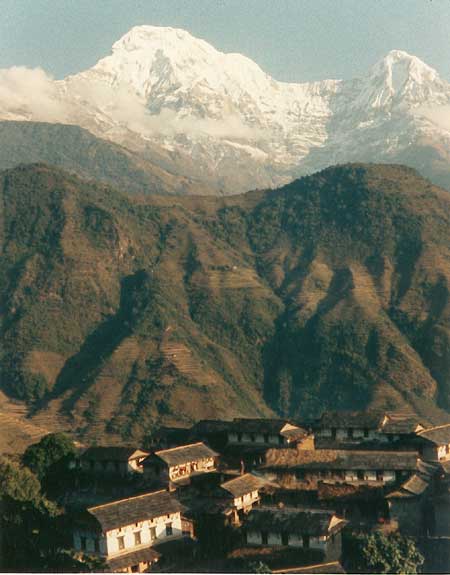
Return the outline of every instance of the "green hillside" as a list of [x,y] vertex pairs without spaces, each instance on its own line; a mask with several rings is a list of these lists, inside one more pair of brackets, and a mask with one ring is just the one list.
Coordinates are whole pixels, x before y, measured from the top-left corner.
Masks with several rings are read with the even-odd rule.
[[2,254],[0,285],[1,325],[1,379],[3,391],[30,403],[35,423],[57,422],[91,439],[139,436],[154,423],[187,423],[200,418],[280,414],[307,418],[326,409],[377,407],[413,410],[429,421],[439,421],[450,408],[449,282],[450,278],[450,196],[407,167],[379,165],[349,165],[331,168],[274,191],[262,191],[226,198],[152,196],[134,199],[102,184],[89,183],[54,168],[38,165],[20,167],[2,173],[0,234]]
[[208,194],[213,193],[207,186],[193,178],[182,177],[164,169],[159,165],[143,158],[118,145],[96,137],[86,130],[74,125],[55,124],[36,122],[0,121],[0,170],[9,169],[23,163],[47,163],[71,172],[83,178],[100,180],[130,194]]

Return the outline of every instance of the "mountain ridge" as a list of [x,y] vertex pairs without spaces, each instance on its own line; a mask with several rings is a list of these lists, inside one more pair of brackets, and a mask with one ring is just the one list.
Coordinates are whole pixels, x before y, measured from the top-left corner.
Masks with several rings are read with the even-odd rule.
[[78,435],[94,441],[141,436],[155,422],[171,425],[203,418],[280,415],[294,417],[312,416],[327,408],[404,408],[431,422],[442,421],[450,408],[449,376],[450,195],[402,166],[349,164],[326,169],[276,190],[261,190],[229,197],[126,196],[107,186],[89,182],[47,166],[24,166],[1,173],[2,218],[0,234],[4,274],[0,280],[0,364],[3,389],[35,407],[31,422],[42,427],[64,418]]
[[[400,50],[393,50],[375,64],[364,77],[348,80],[326,80],[308,83],[277,82],[251,60],[242,55],[221,53],[212,46],[181,29],[140,26],[132,29],[114,44],[111,52],[90,69],[57,81],[39,79],[45,86],[41,99],[46,105],[36,110],[24,94],[14,95],[14,86],[7,92],[10,100],[0,103],[0,119],[40,120],[39,114],[48,112],[56,122],[64,121],[82,126],[96,135],[123,145],[142,158],[157,162],[171,173],[192,178],[200,176],[206,184],[220,192],[237,193],[256,187],[277,187],[296,177],[317,171],[329,165],[354,161],[373,161],[391,163],[406,161],[441,184],[449,185],[450,128],[448,122],[450,99],[450,84],[418,58]],[[6,70],[2,82],[7,82],[8,72],[15,79],[20,71]]]

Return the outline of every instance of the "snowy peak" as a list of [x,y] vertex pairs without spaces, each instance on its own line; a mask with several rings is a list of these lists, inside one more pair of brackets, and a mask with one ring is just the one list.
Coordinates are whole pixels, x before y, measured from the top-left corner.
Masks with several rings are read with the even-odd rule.
[[78,76],[85,78],[89,76],[110,85],[125,85],[131,88],[139,97],[148,98],[162,92],[188,91],[194,88],[204,90],[216,94],[227,94],[258,93],[266,89],[271,80],[253,61],[239,54],[223,54],[205,41],[194,37],[186,31],[181,29],[150,26],[139,26],[133,28],[113,45],[112,53],[98,62],[94,67]]
[[448,98],[448,84],[442,81],[437,72],[418,58],[404,51],[398,50],[392,50],[382,59],[373,66],[367,78],[362,80],[363,87],[358,104],[377,109],[382,108],[389,108],[397,106],[419,106],[430,102],[430,100],[437,101]]

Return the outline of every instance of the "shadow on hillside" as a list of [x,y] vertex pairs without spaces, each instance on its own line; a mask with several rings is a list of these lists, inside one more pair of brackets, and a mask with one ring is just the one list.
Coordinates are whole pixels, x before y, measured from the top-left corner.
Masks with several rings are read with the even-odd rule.
[[126,277],[121,281],[121,291],[119,308],[115,314],[109,317],[94,330],[85,340],[78,353],[67,360],[56,381],[55,385],[49,395],[45,398],[44,405],[39,405],[40,409],[47,403],[70,389],[74,390],[64,402],[62,407],[62,411],[70,411],[78,400],[91,386],[102,369],[104,364],[122,341],[132,333],[132,328],[139,306],[137,295],[148,280],[148,273],[144,270],[140,270],[134,274]]

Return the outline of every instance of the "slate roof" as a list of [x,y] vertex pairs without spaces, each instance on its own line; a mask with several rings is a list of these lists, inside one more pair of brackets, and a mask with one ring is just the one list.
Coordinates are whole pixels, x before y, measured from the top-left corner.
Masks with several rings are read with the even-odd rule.
[[220,420],[210,420],[201,420],[197,422],[191,427],[191,431],[193,434],[202,433],[210,433],[226,431],[232,429],[233,427],[232,421]]
[[118,556],[108,560],[107,563],[108,567],[111,572],[120,570],[130,566],[135,565],[141,562],[146,562],[151,563],[157,561],[162,555],[148,546],[147,548],[135,551]]
[[446,424],[423,430],[419,432],[418,436],[423,438],[431,442],[436,445],[442,445],[450,443],[450,424]]
[[377,411],[325,411],[319,419],[319,427],[324,428],[361,428],[378,429],[381,425],[386,413]]
[[[156,456],[161,459],[170,466],[180,465],[206,458],[217,457],[219,454],[211,449],[202,442],[198,442],[196,443],[158,451],[154,452]],[[148,457],[146,461],[151,460]]]
[[221,484],[221,488],[227,491],[233,495],[233,497],[240,497],[244,495],[259,489],[264,486],[267,482],[265,480],[261,479],[250,473],[247,473],[243,475],[225,482]]
[[159,491],[133,497],[89,508],[86,511],[96,518],[104,532],[138,522],[148,520],[165,515],[184,511],[185,508],[167,491]]
[[234,430],[247,433],[261,433],[278,434],[286,424],[291,423],[291,422],[285,419],[249,418],[233,418]]
[[417,468],[418,460],[418,454],[414,452],[363,451],[349,450],[330,450],[326,449],[316,450],[276,449],[269,449],[266,453],[266,459],[262,468],[272,469],[276,468],[287,469],[323,470],[327,469],[346,470],[413,470]]
[[417,418],[414,414],[388,414],[388,418],[382,427],[380,431],[387,434],[412,434],[419,431],[424,428],[420,423]]
[[[334,513],[330,511],[324,511],[300,510],[294,507],[271,507],[267,506],[253,509],[248,515],[245,525],[248,530],[261,530],[273,532],[286,532],[295,533],[299,535],[322,536],[341,529],[346,523],[343,519],[336,518]],[[337,519],[333,526],[332,522],[333,518]]]
[[96,447],[90,447],[82,454],[80,458],[85,460],[108,461],[119,461],[126,462],[130,460],[148,456],[150,452],[146,451],[143,451],[134,447],[118,446],[98,446]]

